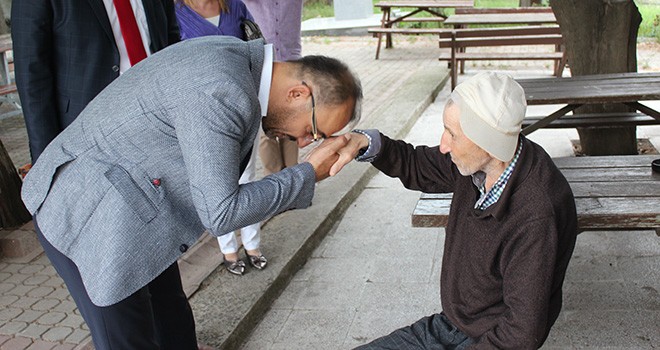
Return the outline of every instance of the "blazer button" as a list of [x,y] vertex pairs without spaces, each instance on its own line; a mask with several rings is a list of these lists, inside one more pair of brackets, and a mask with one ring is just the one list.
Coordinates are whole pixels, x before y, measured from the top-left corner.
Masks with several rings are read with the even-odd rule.
[[179,250],[183,253],[184,253],[188,250],[188,246],[186,244],[182,244],[181,246],[180,244]]
[[119,67],[118,65],[114,65],[112,68],[112,69],[114,72],[118,72],[120,68]]

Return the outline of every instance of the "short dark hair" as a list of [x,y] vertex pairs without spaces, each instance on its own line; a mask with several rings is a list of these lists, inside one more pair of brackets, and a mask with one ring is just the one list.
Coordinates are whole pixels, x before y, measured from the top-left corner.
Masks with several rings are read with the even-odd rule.
[[347,65],[337,59],[325,56],[315,55],[308,55],[296,60],[287,61],[296,67],[299,78],[315,88],[314,95],[317,105],[339,105],[345,102],[349,99],[353,99],[355,104],[349,123],[355,125],[359,120],[361,116],[361,106],[363,95],[361,83],[358,77],[349,69]]

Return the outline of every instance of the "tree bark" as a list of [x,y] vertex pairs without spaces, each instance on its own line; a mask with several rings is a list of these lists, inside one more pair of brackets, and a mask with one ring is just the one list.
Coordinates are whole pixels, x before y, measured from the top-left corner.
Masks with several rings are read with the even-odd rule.
[[[549,0],[561,28],[565,47],[572,76],[630,72],[637,72],[636,46],[637,34],[641,20],[641,16],[633,0]],[[583,154],[590,155],[637,154],[636,127],[600,127],[578,128]],[[579,114],[585,113],[630,112],[630,108],[623,105],[589,105],[578,108],[574,113]]]
[[21,199],[20,194],[22,182],[10,157],[1,141],[0,142],[0,228],[13,228],[24,224],[31,220],[31,216],[25,207]]

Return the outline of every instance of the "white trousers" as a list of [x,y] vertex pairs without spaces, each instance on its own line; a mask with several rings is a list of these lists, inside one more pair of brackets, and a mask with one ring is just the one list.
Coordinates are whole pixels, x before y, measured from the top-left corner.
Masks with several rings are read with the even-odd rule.
[[[237,233],[240,232],[240,239],[246,250],[254,250],[259,249],[260,241],[260,227],[261,223],[256,223],[218,237],[218,242],[222,253],[225,254],[237,253],[241,245],[238,241]],[[259,139],[258,135],[255,139],[250,159],[244,171],[239,180],[239,184],[243,184],[254,181],[256,177],[256,165],[259,143]]]

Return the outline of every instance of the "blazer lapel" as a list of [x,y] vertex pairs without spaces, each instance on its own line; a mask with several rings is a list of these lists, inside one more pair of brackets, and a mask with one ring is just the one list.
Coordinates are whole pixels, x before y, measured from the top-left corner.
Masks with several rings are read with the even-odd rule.
[[114,37],[107,12],[103,3],[103,0],[88,0],[89,3],[94,12],[97,17],[100,24],[106,34],[111,41],[111,42],[115,43]]
[[152,53],[153,53],[165,47],[166,45],[166,38],[159,34],[159,28],[163,28],[165,24],[159,23],[159,18],[156,14],[158,13],[156,6],[160,6],[160,4],[156,5],[153,0],[142,0],[143,5],[146,17],[149,30],[150,40],[151,38],[150,49]]

